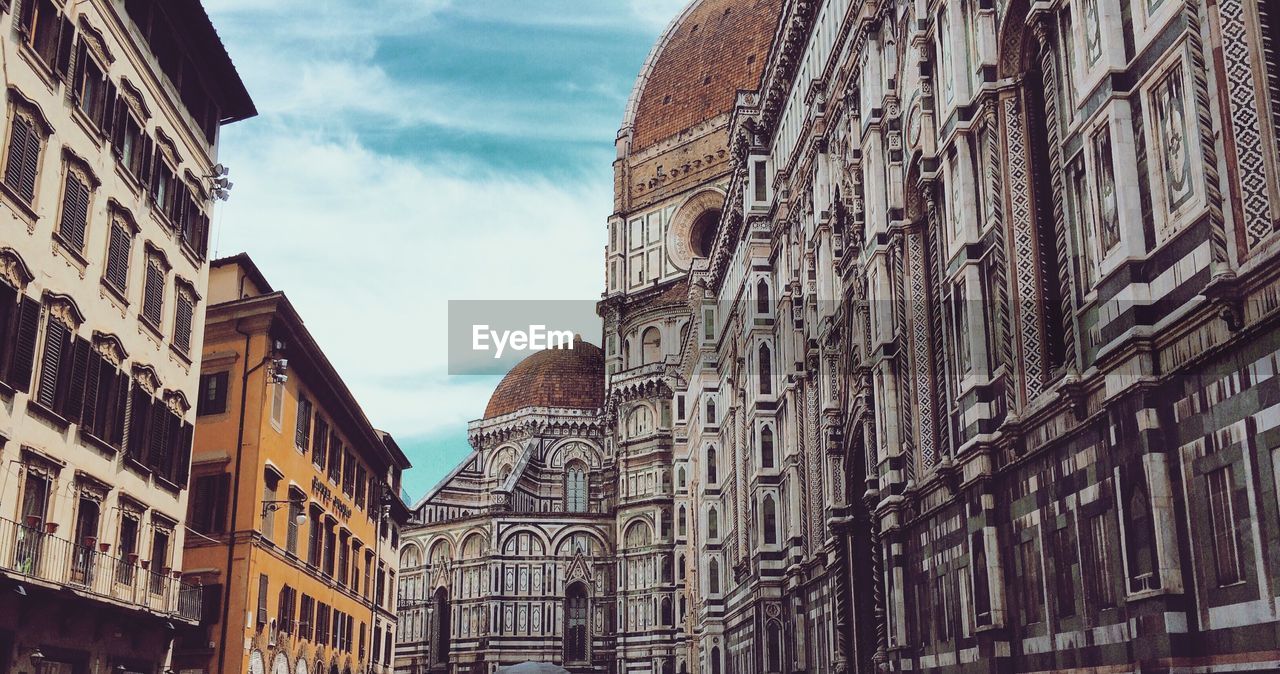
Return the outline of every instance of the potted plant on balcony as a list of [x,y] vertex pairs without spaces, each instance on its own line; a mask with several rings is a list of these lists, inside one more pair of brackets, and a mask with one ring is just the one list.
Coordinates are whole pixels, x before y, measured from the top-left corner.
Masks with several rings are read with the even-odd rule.
[[91,550],[97,545],[97,538],[93,536],[85,536],[82,540],[82,546]]
[[51,535],[56,534],[59,525],[55,522],[46,522],[44,526],[47,534]]
[[149,568],[150,560],[142,560],[140,563],[142,569],[145,570],[149,570]]
[[109,552],[111,545],[110,543],[99,543],[99,549],[101,553],[105,554]]
[[129,553],[126,557],[129,564],[136,566],[139,564],[139,553]]
[[25,519],[26,525],[25,523],[26,528],[34,530],[40,528],[41,519],[39,516],[33,515],[28,515]]
[[171,573],[172,578],[176,580],[180,579],[183,573],[179,570],[173,569]]

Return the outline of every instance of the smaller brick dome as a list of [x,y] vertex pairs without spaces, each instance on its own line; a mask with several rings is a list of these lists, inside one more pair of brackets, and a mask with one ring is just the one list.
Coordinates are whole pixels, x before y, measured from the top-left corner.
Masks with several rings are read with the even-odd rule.
[[572,349],[548,349],[530,355],[510,370],[493,392],[484,413],[485,419],[501,416],[529,407],[543,407],[594,410],[603,406],[605,369],[603,350],[577,336]]

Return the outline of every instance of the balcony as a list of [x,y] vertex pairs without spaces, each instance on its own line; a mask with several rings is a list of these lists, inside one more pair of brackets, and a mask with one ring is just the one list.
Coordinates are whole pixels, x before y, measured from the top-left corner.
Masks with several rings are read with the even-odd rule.
[[131,609],[147,611],[157,615],[195,624],[201,618],[202,598],[201,587],[183,582],[172,573],[147,569],[132,556],[128,559],[114,557],[92,547],[77,544],[36,527],[31,527],[0,517],[0,570],[12,577],[58,588],[65,588],[87,597],[104,600]]

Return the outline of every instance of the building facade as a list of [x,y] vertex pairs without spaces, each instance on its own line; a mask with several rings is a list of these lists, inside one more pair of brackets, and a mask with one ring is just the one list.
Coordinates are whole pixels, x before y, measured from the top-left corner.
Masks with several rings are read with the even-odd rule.
[[[1125,0],[852,2],[848,0],[694,0],[661,38],[637,83],[619,138],[606,268],[602,401],[571,441],[598,444],[601,471],[589,459],[588,504],[599,503],[606,561],[575,565],[576,553],[553,545],[577,523],[564,515],[494,516],[524,509],[478,478],[462,489],[453,476],[419,503],[408,539],[423,550],[473,529],[495,543],[488,556],[457,556],[446,546],[418,558],[424,590],[402,588],[426,635],[408,646],[442,671],[477,671],[530,659],[613,672],[1069,671],[1108,672],[1273,670],[1280,667],[1276,401],[1280,194],[1280,4]],[[576,502],[577,475],[537,436],[544,424],[495,442],[476,433],[495,419],[472,425],[476,472],[493,468],[507,490],[531,489],[554,511]],[[487,570],[464,591],[481,607],[464,642],[450,605],[416,600],[458,591],[468,564]],[[544,566],[540,589],[520,582],[531,556]],[[513,469],[487,460],[510,439]],[[497,639],[511,650],[477,655]],[[500,391],[539,379],[505,379]]]
[[185,567],[188,576],[199,578],[206,594],[199,627],[177,644],[175,667],[184,671],[289,674],[346,674],[390,671],[396,619],[394,605],[400,527],[409,513],[398,496],[402,471],[410,465],[390,435],[375,430],[284,294],[273,290],[251,260],[244,254],[212,262],[192,461]]
[[4,111],[0,161],[0,464],[0,672],[159,672],[171,666],[171,643],[201,617],[202,589],[182,573],[191,435],[205,310],[206,257],[220,126],[255,115],[253,103],[198,1],[18,0],[0,3],[0,60],[4,65]]

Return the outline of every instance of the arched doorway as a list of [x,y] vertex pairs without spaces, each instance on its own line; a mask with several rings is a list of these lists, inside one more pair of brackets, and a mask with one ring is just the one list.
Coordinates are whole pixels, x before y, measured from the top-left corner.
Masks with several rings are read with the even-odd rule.
[[565,664],[581,664],[590,662],[590,636],[588,624],[589,599],[585,582],[574,582],[567,587],[565,599],[564,656]]
[[451,623],[449,594],[447,588],[441,587],[435,591],[432,602],[431,635],[429,656],[433,669],[437,666],[444,666],[449,662],[450,632]]

